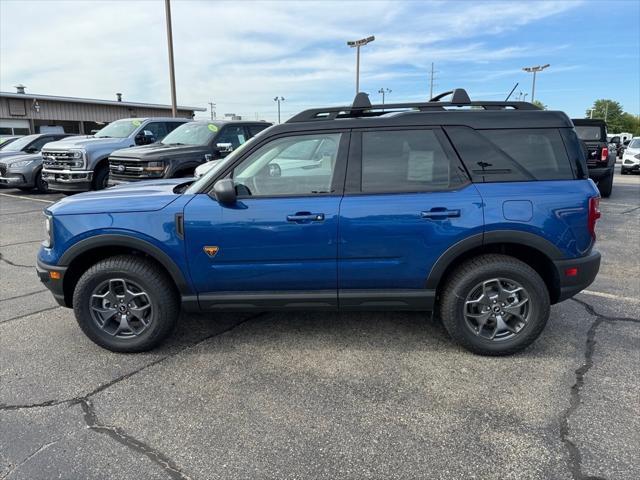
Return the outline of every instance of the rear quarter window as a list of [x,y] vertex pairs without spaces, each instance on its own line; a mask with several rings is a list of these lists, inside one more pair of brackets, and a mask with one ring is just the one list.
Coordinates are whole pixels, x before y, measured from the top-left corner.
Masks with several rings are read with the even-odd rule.
[[477,130],[467,127],[448,127],[446,130],[474,181],[479,182],[499,182],[545,180],[566,180],[575,178],[574,171],[566,152],[562,137],[558,129],[511,129]]

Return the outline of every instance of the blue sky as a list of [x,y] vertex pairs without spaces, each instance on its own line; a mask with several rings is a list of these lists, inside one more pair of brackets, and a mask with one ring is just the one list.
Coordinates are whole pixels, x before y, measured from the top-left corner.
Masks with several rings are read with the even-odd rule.
[[[580,117],[597,97],[618,100],[629,113],[640,114],[640,1],[494,2],[344,1],[340,2],[262,1],[209,2],[172,0],[178,103],[207,107],[210,100],[216,101],[218,116],[233,112],[251,118],[275,119],[274,95],[284,96],[283,117],[312,106],[351,103],[355,86],[355,51],[347,47],[345,41],[374,34],[377,40],[362,49],[361,86],[377,102],[381,86],[393,90],[387,101],[414,101],[428,98],[428,72],[432,61],[436,69],[436,92],[464,86],[475,99],[502,100],[517,81],[519,90],[530,94],[531,76],[521,71],[523,66],[551,63],[551,67],[537,77],[536,97],[552,108]],[[160,103],[170,102],[163,1],[60,1],[0,0],[0,89],[11,92],[16,83],[26,84],[27,92],[112,99],[120,91],[127,100]]]

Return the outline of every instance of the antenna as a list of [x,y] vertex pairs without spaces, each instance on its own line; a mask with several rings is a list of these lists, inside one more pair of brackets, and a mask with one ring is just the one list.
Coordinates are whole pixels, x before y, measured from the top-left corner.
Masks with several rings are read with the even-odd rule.
[[518,86],[519,85],[519,81],[518,83],[517,81],[513,88],[508,95],[505,100],[505,102],[509,100],[510,97]]

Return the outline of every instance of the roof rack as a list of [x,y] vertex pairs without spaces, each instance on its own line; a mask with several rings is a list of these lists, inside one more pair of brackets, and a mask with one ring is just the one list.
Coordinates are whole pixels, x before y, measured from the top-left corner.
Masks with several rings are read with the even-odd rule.
[[[459,88],[450,91],[444,92],[434,97],[427,102],[411,103],[378,104],[372,105],[366,93],[360,91],[356,96],[351,106],[330,107],[311,109],[301,112],[289,119],[286,123],[305,122],[323,120],[332,120],[340,118],[351,118],[374,117],[405,110],[422,111],[446,111],[448,107],[475,107],[486,110],[503,110],[507,109],[524,110],[541,110],[537,106],[528,102],[510,101],[472,101],[464,89]],[[440,100],[451,94],[451,101],[445,102]]]

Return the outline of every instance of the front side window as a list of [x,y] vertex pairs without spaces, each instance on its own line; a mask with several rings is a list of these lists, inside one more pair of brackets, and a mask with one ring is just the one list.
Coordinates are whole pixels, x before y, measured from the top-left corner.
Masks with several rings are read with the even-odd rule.
[[167,133],[165,124],[162,122],[152,122],[144,126],[143,131],[150,131],[155,139],[159,140],[165,137]]
[[142,120],[132,119],[122,120],[115,121],[98,131],[94,136],[98,138],[127,138],[142,124]]
[[230,143],[234,149],[245,143],[246,139],[245,131],[243,126],[225,126],[222,130],[216,139],[216,143]]
[[448,189],[462,184],[464,180],[457,171],[457,166],[446,154],[435,133],[431,130],[394,130],[390,131],[364,132],[362,136],[362,192],[416,192]]
[[327,133],[321,134],[286,137],[274,140],[261,147],[242,162],[233,170],[232,175],[239,196],[313,195],[330,193],[341,135],[340,133]]

